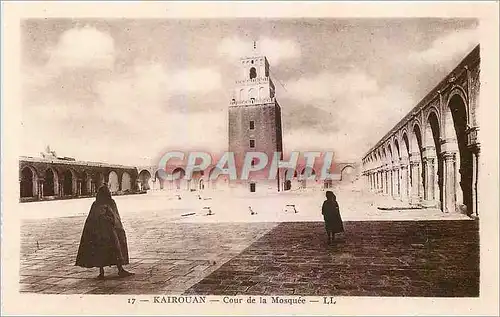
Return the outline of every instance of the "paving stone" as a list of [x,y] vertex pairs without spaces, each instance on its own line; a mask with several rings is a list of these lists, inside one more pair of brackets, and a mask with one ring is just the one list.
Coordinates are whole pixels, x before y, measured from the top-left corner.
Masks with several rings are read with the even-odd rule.
[[[227,289],[235,292],[239,295],[254,294],[291,295],[291,294],[337,296],[426,296],[449,297],[479,297],[479,245],[478,222],[467,220],[447,220],[445,221],[377,221],[345,222],[346,233],[340,241],[331,246],[326,244],[323,224],[318,222],[282,223],[254,243],[238,255],[185,292],[191,294],[197,294],[198,290],[206,294],[210,287],[220,292],[219,285],[229,285]],[[220,279],[220,284],[206,282]],[[255,272],[250,272],[256,267]]]
[[159,215],[147,217],[145,213],[122,217],[127,234],[131,264],[125,267],[137,275],[119,280],[116,275],[116,267],[105,268],[106,280],[102,281],[96,280],[98,269],[75,268],[74,264],[85,217],[54,218],[23,221],[21,228],[21,256],[20,279],[22,292],[61,294],[110,294],[181,293],[242,251],[258,238],[277,225],[276,223],[229,223],[215,224],[169,223]]

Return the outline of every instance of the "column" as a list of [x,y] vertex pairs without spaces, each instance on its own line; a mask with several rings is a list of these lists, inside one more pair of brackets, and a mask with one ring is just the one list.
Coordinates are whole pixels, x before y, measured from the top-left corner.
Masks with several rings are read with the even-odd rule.
[[400,168],[399,163],[395,163],[394,165],[393,163],[393,171],[392,169],[393,177],[393,198],[398,199],[399,199],[400,195],[400,177],[399,170]]
[[426,147],[424,156],[423,160],[424,168],[424,198],[423,205],[426,207],[438,207],[438,197],[436,197],[436,187],[438,187],[437,173],[436,162],[436,158],[435,149],[432,147]]
[[405,202],[408,201],[408,194],[407,190],[408,174],[407,176],[408,170],[408,165],[403,163],[400,166],[400,197],[401,201]]
[[38,185],[38,199],[43,199],[43,180],[39,180]]
[[382,172],[380,169],[377,174],[378,174],[378,188],[377,192],[380,194],[384,193],[383,192],[383,177]]
[[383,188],[383,192],[382,190],[383,195],[387,195],[387,187],[388,189],[387,182],[388,178],[387,175],[387,171],[384,166],[384,168],[382,172],[382,178],[383,178],[382,182]]
[[394,172],[391,166],[388,172],[387,170],[387,174],[389,177],[389,179],[387,183],[389,186],[387,193],[390,195],[388,196],[394,197]]
[[456,211],[456,152],[443,152],[442,154],[444,159],[443,174],[444,179],[443,180],[443,192],[443,212],[447,213]]
[[417,158],[416,159],[412,157],[410,162],[411,174],[411,179],[410,200],[411,204],[419,204],[420,202],[419,187],[420,189],[420,162],[416,160]]
[[387,184],[386,181],[387,178],[386,177],[387,175],[386,174],[385,167],[383,167],[380,175],[382,182],[382,195],[385,195],[387,186],[385,185]]
[[377,181],[378,185],[377,189],[377,193],[382,193],[382,187],[383,189],[382,182],[382,174],[381,170],[378,170],[377,173]]

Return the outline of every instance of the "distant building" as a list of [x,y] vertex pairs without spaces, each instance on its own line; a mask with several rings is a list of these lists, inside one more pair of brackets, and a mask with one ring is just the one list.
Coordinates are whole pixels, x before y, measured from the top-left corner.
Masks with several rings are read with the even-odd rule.
[[130,194],[139,192],[137,184],[138,177],[137,170],[135,167],[92,162],[78,161],[73,158],[63,157],[58,157],[55,152],[47,148],[47,151],[42,154],[40,158],[28,157],[24,156],[19,158],[19,170],[20,198],[21,202],[43,200],[63,199],[93,196],[101,185],[106,183],[113,194]]

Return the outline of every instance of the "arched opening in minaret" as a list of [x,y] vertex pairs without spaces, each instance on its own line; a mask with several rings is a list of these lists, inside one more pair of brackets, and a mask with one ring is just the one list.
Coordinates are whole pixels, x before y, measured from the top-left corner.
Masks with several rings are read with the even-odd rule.
[[257,77],[256,70],[256,68],[255,67],[251,67],[250,70],[249,75],[251,80],[252,79],[253,79]]

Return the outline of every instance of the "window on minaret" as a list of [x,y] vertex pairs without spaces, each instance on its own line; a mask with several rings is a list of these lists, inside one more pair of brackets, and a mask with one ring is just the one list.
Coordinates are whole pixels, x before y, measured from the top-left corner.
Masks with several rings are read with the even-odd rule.
[[256,97],[257,92],[256,89],[252,88],[251,88],[250,88],[248,92],[248,98],[251,99],[253,98],[254,100]]
[[250,148],[255,148],[255,140],[251,139],[250,142]]
[[252,119],[252,121],[250,121],[250,130],[254,130],[255,128],[255,123]]
[[250,70],[249,75],[251,80],[252,79],[253,79],[257,77],[256,70],[256,68],[255,67],[251,67]]
[[260,87],[259,90],[259,97],[260,99],[264,99],[265,98],[264,93],[265,89],[264,91],[264,87]]

